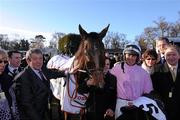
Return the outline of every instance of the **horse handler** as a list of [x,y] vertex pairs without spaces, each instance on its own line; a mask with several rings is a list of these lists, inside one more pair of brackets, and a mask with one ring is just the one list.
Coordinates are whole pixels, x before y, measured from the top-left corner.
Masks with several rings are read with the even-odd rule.
[[44,68],[43,67],[43,55],[40,49],[30,49],[26,54],[26,58],[28,65],[23,71],[16,76],[14,81],[16,82],[15,90],[17,101],[18,106],[20,111],[20,116],[22,120],[49,120],[50,118],[50,112],[49,114],[50,106],[51,91],[50,88],[49,79],[54,78],[60,77],[64,77],[66,76],[64,72],[62,71],[55,70]]

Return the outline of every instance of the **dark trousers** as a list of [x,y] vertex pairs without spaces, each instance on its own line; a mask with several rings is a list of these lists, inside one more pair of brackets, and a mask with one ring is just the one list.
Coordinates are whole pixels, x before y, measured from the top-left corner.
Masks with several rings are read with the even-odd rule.
[[79,114],[70,114],[65,112],[64,115],[65,120],[86,120],[84,117]]
[[97,113],[93,112],[87,112],[86,116],[86,120],[115,120],[115,118],[114,117],[104,116],[104,114],[102,113],[95,112]]
[[60,100],[56,99],[53,95],[51,103],[51,117],[50,115],[51,120],[64,120],[63,112],[61,111]]

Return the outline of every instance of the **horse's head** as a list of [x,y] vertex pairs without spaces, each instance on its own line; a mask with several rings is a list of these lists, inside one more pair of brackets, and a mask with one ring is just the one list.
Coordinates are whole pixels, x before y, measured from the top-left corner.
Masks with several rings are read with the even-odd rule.
[[99,33],[93,32],[87,33],[79,24],[79,30],[81,38],[82,39],[78,50],[75,55],[75,66],[76,64],[79,68],[80,69],[86,70],[91,76],[95,82],[96,85],[99,85],[99,83],[104,81],[103,78],[103,72],[105,59],[104,52],[105,52],[104,45],[102,41],[102,40],[105,36],[108,30],[109,26],[109,25],[105,28]]

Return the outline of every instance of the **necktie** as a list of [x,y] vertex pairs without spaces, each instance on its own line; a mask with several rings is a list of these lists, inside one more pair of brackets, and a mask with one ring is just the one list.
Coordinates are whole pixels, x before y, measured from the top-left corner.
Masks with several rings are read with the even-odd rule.
[[161,63],[164,63],[165,61],[165,57],[163,55],[161,58]]
[[13,71],[14,77],[17,73],[17,69],[14,69]]
[[47,80],[43,74],[43,72],[41,71],[39,71],[39,75],[41,76],[41,79],[46,86],[49,87],[49,84]]

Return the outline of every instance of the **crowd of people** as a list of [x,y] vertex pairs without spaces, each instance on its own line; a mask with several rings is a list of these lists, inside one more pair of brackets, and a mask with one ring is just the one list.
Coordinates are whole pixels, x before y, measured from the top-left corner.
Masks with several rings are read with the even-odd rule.
[[[65,112],[57,109],[58,118],[53,118],[51,104],[53,97],[50,85],[50,79],[63,77],[65,78],[70,76],[68,75],[74,73],[66,70],[52,69],[47,68],[46,65],[49,62],[44,60],[43,52],[39,49],[31,49],[27,51],[25,58],[25,64],[22,65],[21,61],[22,57],[20,52],[15,50],[11,51],[6,51],[0,48],[0,120],[64,120],[62,119],[71,120],[179,120],[180,108],[180,51],[178,47],[170,44],[167,38],[163,37],[156,40],[156,49],[148,49],[142,54],[141,49],[137,44],[128,44],[124,49],[122,55],[122,59],[116,59],[116,62],[111,59],[107,54],[105,54],[104,81],[104,87],[94,87],[89,93],[89,95],[85,104],[85,108],[80,113],[76,113],[82,117],[75,117],[67,118],[61,113]],[[85,80],[88,87],[93,87],[89,80]],[[149,104],[149,99],[155,101]],[[68,83],[61,85],[63,86],[67,84]],[[59,102],[57,106],[60,106]]]

